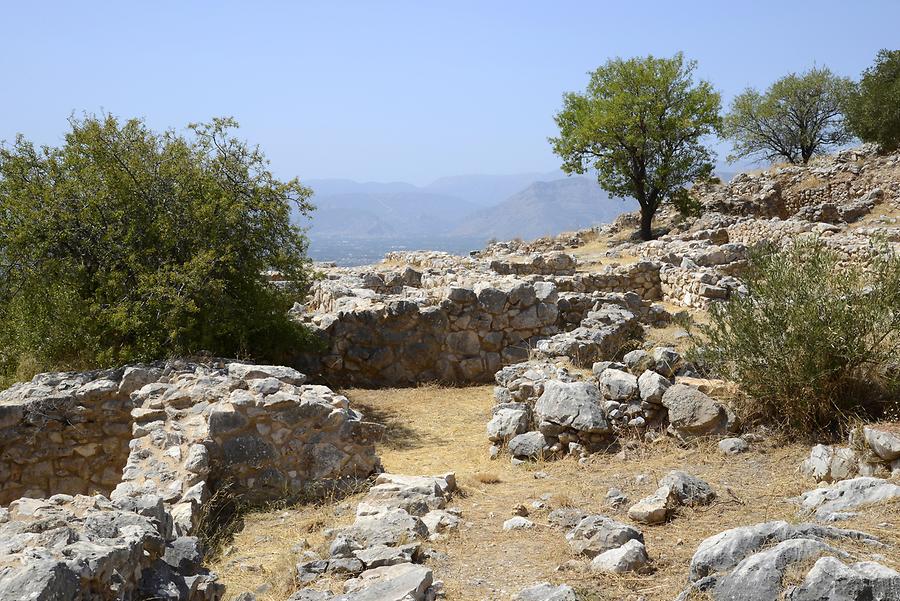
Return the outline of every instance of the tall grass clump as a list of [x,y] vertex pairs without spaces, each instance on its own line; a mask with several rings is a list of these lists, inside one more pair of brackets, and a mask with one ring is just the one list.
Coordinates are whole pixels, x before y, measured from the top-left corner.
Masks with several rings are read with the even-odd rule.
[[808,432],[839,429],[853,416],[876,417],[888,413],[896,403],[899,378],[897,363],[900,358],[900,257],[885,248],[877,248],[867,266],[846,263],[819,238],[797,239],[783,251],[765,250],[754,255],[744,281],[748,291],[712,308],[709,324],[702,326],[695,356],[714,374],[737,382],[747,397],[741,402],[744,419],[779,423],[793,432]]

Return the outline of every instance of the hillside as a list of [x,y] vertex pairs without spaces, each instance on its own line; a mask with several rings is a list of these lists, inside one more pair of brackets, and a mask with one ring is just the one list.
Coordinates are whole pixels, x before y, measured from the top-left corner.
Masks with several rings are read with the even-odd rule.
[[452,176],[439,178],[424,188],[433,193],[449,195],[464,199],[481,207],[487,207],[494,206],[538,181],[550,181],[564,176],[561,171],[544,173],[528,173],[504,175],[491,175],[481,174]]
[[546,182],[536,182],[497,205],[474,213],[452,232],[458,235],[474,235],[479,234],[500,239],[517,237],[534,238],[587,227],[591,225],[612,222],[620,213],[636,210],[636,201],[611,199],[593,180],[585,177],[572,177]]
[[390,238],[414,235],[439,235],[451,228],[476,208],[473,204],[459,198],[414,190],[405,192],[361,192],[315,197],[313,201],[317,208],[313,215],[311,231],[313,235],[359,238],[381,237]]

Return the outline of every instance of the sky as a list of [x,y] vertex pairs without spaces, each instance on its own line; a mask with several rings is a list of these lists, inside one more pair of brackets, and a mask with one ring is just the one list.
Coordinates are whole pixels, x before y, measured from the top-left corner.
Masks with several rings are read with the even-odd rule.
[[[218,1],[75,2],[0,0],[0,140],[11,140],[18,132],[40,144],[59,144],[72,114],[107,112],[122,117],[141,117],[156,129],[177,128],[216,116],[233,116],[241,123],[240,136],[262,147],[278,176],[306,179],[347,178],[362,181],[406,181],[422,185],[447,174],[547,172],[560,166],[546,139],[556,133],[553,118],[564,92],[584,89],[589,72],[613,56],[671,55],[680,50],[699,63],[697,75],[712,82],[726,103],[747,86],[762,88],[786,73],[824,64],[840,75],[858,77],[880,48],[900,47],[900,4],[897,0],[704,2],[634,0],[613,2],[557,0],[349,1],[242,2]],[[729,147],[718,144],[722,160]]]

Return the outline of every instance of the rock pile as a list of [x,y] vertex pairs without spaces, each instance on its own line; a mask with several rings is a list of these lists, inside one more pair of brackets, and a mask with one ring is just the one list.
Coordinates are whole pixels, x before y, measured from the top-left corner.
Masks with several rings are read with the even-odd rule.
[[422,558],[422,541],[439,539],[459,527],[459,512],[446,507],[456,487],[454,474],[435,477],[420,477],[389,474],[381,474],[357,508],[356,518],[353,524],[336,532],[327,558],[310,557],[296,567],[301,587],[312,583],[322,574],[351,576],[344,584],[344,594],[336,596],[306,587],[295,595],[295,599],[330,601],[431,601],[443,595],[441,583],[433,580],[432,571],[418,563]]

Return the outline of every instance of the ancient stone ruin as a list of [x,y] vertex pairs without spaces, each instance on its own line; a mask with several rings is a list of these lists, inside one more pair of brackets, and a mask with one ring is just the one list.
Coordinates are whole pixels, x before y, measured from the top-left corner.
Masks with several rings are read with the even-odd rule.
[[202,567],[202,546],[195,535],[205,506],[217,493],[252,503],[309,495],[347,479],[365,478],[380,468],[373,446],[383,427],[364,422],[343,397],[322,386],[305,384],[306,376],[290,368],[229,363],[209,365],[177,362],[94,372],[41,374],[0,394],[0,500],[8,509],[0,509],[0,599],[105,600],[117,599],[218,600],[223,588]]
[[[704,308],[747,291],[741,280],[752,252],[762,244],[783,247],[800,236],[818,235],[844,258],[866,264],[879,250],[874,241],[900,248],[900,228],[860,222],[881,204],[900,211],[900,154],[877,158],[864,149],[843,153],[809,168],[785,168],[695,190],[705,214],[693,221],[662,214],[667,232],[649,243],[623,237],[635,216],[591,230],[539,241],[498,243],[464,258],[436,252],[391,253],[382,264],[357,268],[323,266],[306,302],[292,311],[320,337],[324,351],[300,357],[300,369],[222,361],[178,361],[89,372],[43,374],[0,393],[0,601],[219,601],[224,587],[204,566],[203,519],[220,500],[235,497],[248,504],[304,499],[374,476],[344,525],[329,532],[327,553],[300,552],[292,601],[432,601],[445,596],[438,568],[430,568],[428,542],[440,541],[460,529],[465,517],[453,504],[461,496],[454,474],[424,476],[384,474],[374,448],[384,426],[366,422],[344,396],[306,378],[336,386],[392,387],[431,383],[496,383],[482,451],[513,464],[569,457],[581,467],[634,444],[716,437],[718,451],[729,456],[746,452],[752,439],[737,436],[741,426],[732,410],[676,349],[646,340],[651,328],[671,324],[678,310]],[[900,599],[900,574],[877,561],[861,560],[856,547],[896,553],[876,535],[829,525],[852,517],[872,503],[900,498],[900,487],[886,479],[900,473],[900,430],[868,424],[853,433],[845,446],[817,445],[799,471],[821,486],[787,500],[800,523],[769,521],[727,529],[702,541],[685,571],[683,599],[747,600]],[[624,520],[570,506],[548,512],[546,525],[594,575],[652,572],[653,538],[644,531],[682,518],[684,509],[707,510],[728,492],[680,469],[669,471],[634,501],[612,488],[606,501]],[[578,600],[576,589],[566,584],[522,582],[512,598],[521,601]],[[525,509],[501,522],[504,534],[538,528]],[[572,250],[597,240],[612,241],[588,261]],[[339,595],[318,588],[320,578],[343,589]],[[787,568],[801,572],[795,584],[784,585]]]

